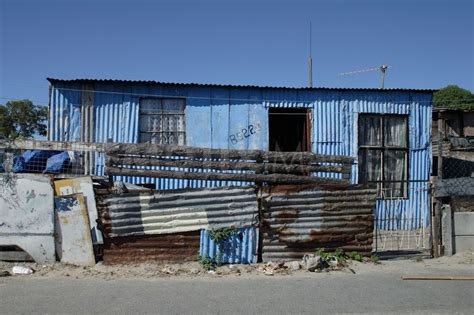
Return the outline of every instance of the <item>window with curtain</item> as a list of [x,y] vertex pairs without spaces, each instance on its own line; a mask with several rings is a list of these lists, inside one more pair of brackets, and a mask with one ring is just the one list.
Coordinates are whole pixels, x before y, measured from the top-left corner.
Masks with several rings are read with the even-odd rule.
[[359,183],[377,187],[378,197],[387,199],[394,198],[406,198],[408,186],[408,160],[409,156],[408,139],[408,116],[404,115],[387,115],[359,114],[358,125],[358,140],[359,150],[358,154],[359,170]]
[[140,102],[139,133],[139,142],[145,143],[179,145],[185,145],[185,107],[186,103],[185,99],[169,98],[142,98]]

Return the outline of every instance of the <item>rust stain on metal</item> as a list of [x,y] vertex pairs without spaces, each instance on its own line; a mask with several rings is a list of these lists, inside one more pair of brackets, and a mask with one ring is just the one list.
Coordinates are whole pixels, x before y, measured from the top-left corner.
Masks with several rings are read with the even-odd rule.
[[328,189],[326,190],[343,189],[349,187],[349,184],[323,184],[325,185],[319,184],[303,184],[299,185],[274,185],[262,187],[261,190],[263,193],[272,194],[288,194],[295,193],[306,190],[315,189]]
[[293,188],[288,186],[285,191],[279,190],[264,194],[262,200],[262,219],[263,241],[262,255],[263,261],[278,260],[300,259],[305,253],[312,253],[317,248],[321,247],[329,249],[341,248],[346,251],[356,251],[367,255],[371,253],[372,247],[373,225],[373,213],[375,206],[375,190],[354,186],[343,189],[336,189],[322,188],[301,190],[301,186]]
[[217,188],[213,189],[200,189],[159,192],[155,191],[144,193],[128,193],[117,195],[97,196],[98,209],[103,226],[104,232],[107,237],[112,237],[138,235],[169,234],[206,229],[233,227],[238,228],[251,226],[256,224],[258,212],[258,205],[255,190],[251,188]]
[[145,262],[173,262],[196,261],[199,253],[200,239],[200,231],[194,231],[175,234],[150,235],[142,236],[132,236],[109,238],[105,239],[103,254],[104,264],[129,264]]
[[286,209],[288,210],[283,210],[283,211],[276,214],[275,217],[281,219],[296,219],[298,216],[299,211],[296,209]]

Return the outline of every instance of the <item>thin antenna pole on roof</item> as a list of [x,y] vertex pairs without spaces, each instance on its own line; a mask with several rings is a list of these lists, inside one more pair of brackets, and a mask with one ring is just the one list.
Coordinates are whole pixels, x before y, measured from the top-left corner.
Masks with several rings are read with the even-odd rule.
[[308,61],[309,73],[309,86],[310,88],[313,87],[313,83],[312,64],[312,23],[310,20],[309,29],[309,57]]
[[373,71],[380,71],[381,73],[381,89],[384,89],[385,87],[385,79],[387,72],[388,69],[392,67],[392,66],[384,64],[382,66],[367,69],[355,71],[340,73],[339,75],[345,76],[346,75],[350,75],[363,73]]
[[381,89],[384,89],[384,85],[386,73],[388,68],[390,67],[384,64],[381,67],[380,65],[380,70],[382,74],[381,79]]

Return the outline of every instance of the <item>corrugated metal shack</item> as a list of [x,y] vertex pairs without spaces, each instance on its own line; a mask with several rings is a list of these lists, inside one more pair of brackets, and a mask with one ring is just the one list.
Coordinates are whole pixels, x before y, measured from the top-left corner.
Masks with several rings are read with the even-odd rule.
[[[429,224],[428,185],[431,163],[431,102],[433,90],[395,89],[298,88],[169,83],[150,81],[104,80],[83,79],[66,80],[50,78],[50,102],[49,139],[59,141],[112,142],[136,143],[150,141],[151,136],[156,143],[184,144],[190,146],[229,149],[246,149],[303,151],[308,150],[318,154],[344,155],[356,158],[351,180],[354,184],[368,179],[359,176],[362,145],[360,137],[361,126],[374,117],[365,117],[372,114],[387,117],[394,115],[406,119],[406,141],[402,145],[406,150],[406,157],[402,162],[405,168],[402,177],[395,179],[404,181],[402,189],[395,185],[380,188],[376,214],[378,224],[381,229],[415,229]],[[123,180],[138,184],[151,183],[158,189],[174,189],[225,186],[230,184],[243,185],[247,183],[229,183],[224,181],[130,177],[124,177]],[[105,162],[103,154],[94,156],[91,171],[95,174],[103,174]],[[384,175],[386,167],[375,176],[387,176],[382,181],[391,182],[390,174]],[[391,162],[389,157],[384,157],[375,163]],[[289,140],[277,130],[283,129],[289,136]],[[291,139],[297,139],[296,146]],[[378,148],[384,151],[388,146]]]
[[[151,81],[101,80],[86,79],[66,80],[50,78],[50,100],[49,141],[77,141],[101,143],[149,143],[217,149],[281,151],[309,151],[316,154],[350,157],[354,159],[351,172],[351,183],[373,187],[377,192],[376,208],[373,214],[376,230],[425,230],[430,224],[429,177],[431,166],[431,103],[433,90],[393,89],[301,88],[169,83]],[[216,172],[179,163],[179,159],[171,155],[168,164],[132,166],[143,173],[137,177],[134,172],[121,172],[114,179],[164,190],[254,185],[254,182],[221,180],[218,176],[209,176],[209,179],[151,177],[143,176],[148,170],[202,172]],[[88,154],[90,174],[103,175],[106,165],[105,153]],[[342,179],[344,172],[309,172],[315,176]],[[216,160],[211,157],[206,160],[211,163]]]

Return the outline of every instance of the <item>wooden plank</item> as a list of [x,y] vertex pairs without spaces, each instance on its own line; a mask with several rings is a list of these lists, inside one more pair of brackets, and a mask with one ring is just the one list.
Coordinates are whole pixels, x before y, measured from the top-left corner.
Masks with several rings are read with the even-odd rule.
[[146,177],[184,179],[211,180],[234,181],[238,181],[262,183],[277,184],[310,184],[333,185],[349,185],[349,180],[305,176],[301,176],[285,174],[270,174],[266,175],[260,174],[246,174],[224,173],[199,173],[175,171],[147,170],[113,167],[108,167],[106,171],[108,175]]
[[[81,113],[82,117],[81,122],[81,141],[86,142],[94,142],[94,135],[93,137],[94,130],[94,112],[93,108],[94,98],[94,84],[87,83],[82,85],[81,102]],[[88,152],[84,154],[84,174],[93,174],[95,165],[94,164],[95,159],[94,156],[94,152]]]
[[304,163],[306,164],[318,162],[327,162],[347,164],[352,164],[354,159],[352,157],[328,155],[319,155],[308,152],[281,152],[254,150],[234,150],[216,149],[193,147],[164,145],[144,143],[136,144],[117,144],[108,144],[106,151],[107,155],[136,155],[159,156],[177,156],[199,158],[228,159],[231,160],[250,160],[297,164]]
[[206,169],[229,170],[243,170],[254,171],[257,173],[271,173],[294,174],[301,174],[315,172],[325,172],[346,173],[350,174],[351,169],[351,165],[339,166],[318,166],[295,164],[260,163],[250,162],[215,161],[200,161],[185,159],[161,159],[150,157],[139,157],[111,156],[107,162],[107,166],[118,166],[122,165],[133,166],[160,166],[186,168],[199,168]]
[[464,281],[462,280],[469,281],[474,281],[474,276],[423,276],[419,275],[421,276],[401,276],[402,280],[451,280]]
[[474,162],[474,149],[470,148],[471,151],[467,150],[466,151],[458,150],[452,150],[444,153],[445,158],[446,157],[453,158],[461,160],[470,162]]
[[90,230],[89,219],[85,200],[83,194],[76,194],[72,195],[55,197],[56,227],[58,234],[56,238],[56,249],[60,262],[81,266],[93,266],[95,263],[92,241]]
[[47,150],[70,151],[105,152],[105,144],[101,143],[75,142],[44,141],[32,140],[20,140],[10,141],[0,140],[0,149],[7,149],[14,150],[18,149],[29,150]]

